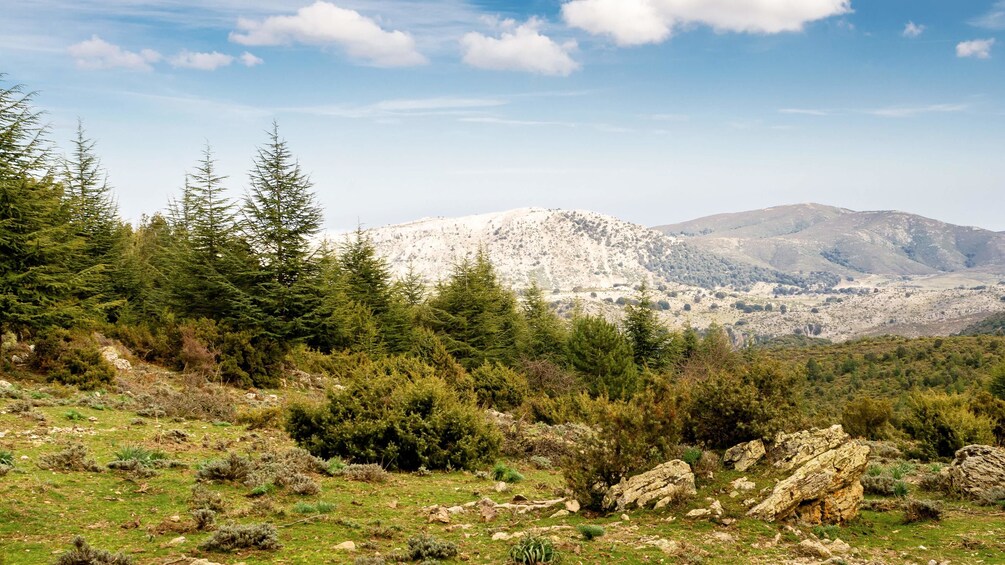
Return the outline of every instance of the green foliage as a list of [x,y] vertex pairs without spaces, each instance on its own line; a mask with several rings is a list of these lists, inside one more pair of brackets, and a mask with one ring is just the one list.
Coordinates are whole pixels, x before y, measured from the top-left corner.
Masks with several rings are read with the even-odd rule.
[[480,405],[493,407],[501,411],[507,411],[522,404],[526,396],[530,393],[526,378],[521,374],[499,363],[491,364],[486,363],[474,370],[472,374],[475,395]]
[[457,547],[454,543],[447,541],[438,539],[430,535],[424,534],[407,539],[407,554],[410,559],[414,561],[450,559],[454,558],[458,553]]
[[134,562],[132,558],[122,553],[112,553],[108,551],[91,548],[82,536],[75,536],[72,542],[73,548],[69,551],[59,556],[54,563],[54,565],[132,565]]
[[524,476],[516,470],[506,465],[505,463],[499,462],[494,467],[492,471],[492,476],[494,480],[509,483],[516,483],[521,482],[524,478]]
[[904,481],[898,481],[894,484],[893,491],[893,495],[898,498],[905,498],[909,493],[909,488]]
[[35,354],[32,358],[32,367],[47,374],[48,381],[77,387],[86,390],[102,387],[111,383],[115,376],[115,369],[102,356],[98,346],[90,338],[53,328],[41,333],[36,340]]
[[158,450],[150,450],[141,446],[126,446],[115,452],[114,455],[116,461],[135,461],[140,465],[149,467],[156,466],[167,459],[166,453]]
[[568,336],[568,330],[563,322],[549,306],[542,291],[535,280],[524,293],[523,313],[527,326],[527,341],[524,348],[526,355],[533,359],[546,360],[553,362],[563,362],[566,356],[565,347]]
[[884,439],[889,436],[890,422],[893,416],[893,404],[887,400],[871,398],[867,396],[861,396],[847,403],[842,414],[842,423],[844,430],[853,437],[862,437],[872,440]]
[[82,421],[87,418],[82,414],[76,410],[72,409],[64,413],[64,418],[70,421]]
[[912,437],[919,442],[922,453],[928,458],[943,457],[952,457],[956,451],[969,444],[991,444],[994,439],[992,420],[986,416],[978,416],[971,411],[968,399],[960,395],[949,395],[937,393],[915,394],[910,397],[902,428]]
[[196,475],[197,479],[204,481],[229,482],[242,482],[247,479],[252,469],[252,463],[250,459],[231,452],[226,458],[210,460],[201,466]]
[[630,399],[638,387],[638,373],[636,368],[630,343],[617,327],[600,316],[583,316],[574,320],[568,346],[569,362],[582,376],[588,390],[595,396],[605,395],[613,399]]
[[436,293],[429,301],[428,324],[437,333],[449,352],[468,370],[472,370],[488,362],[500,362],[511,365],[517,361],[526,330],[524,321],[518,310],[514,293],[500,285],[494,268],[484,252],[480,251],[473,260],[466,259],[455,266],[450,278],[437,286]]
[[11,467],[14,465],[14,456],[12,452],[7,450],[0,450],[0,465]]
[[312,504],[304,502],[298,502],[293,506],[292,511],[299,514],[328,514],[334,511],[335,508],[333,504],[325,502],[319,502],[315,504]]
[[771,437],[778,431],[798,424],[801,413],[798,403],[798,393],[801,383],[796,373],[779,364],[758,361],[740,369],[738,374],[730,372],[716,372],[703,381],[693,384],[685,393],[687,400],[687,430],[692,440],[718,448],[727,448],[742,442],[763,437]]
[[212,536],[199,545],[200,550],[210,552],[228,552],[245,549],[268,550],[277,550],[282,547],[278,538],[278,532],[274,525],[262,523],[264,524],[238,525],[232,524],[223,526],[214,532]]
[[659,322],[648,287],[644,283],[638,291],[635,304],[628,303],[625,308],[624,329],[632,347],[634,361],[639,368],[646,367],[655,370],[661,370],[666,368],[676,361],[679,354],[675,349],[671,333]]
[[599,401],[589,405],[588,423],[596,427],[596,433],[586,439],[581,446],[562,462],[562,470],[567,484],[577,500],[591,510],[602,510],[602,499],[608,488],[618,483],[621,479],[647,470],[672,458],[681,437],[681,428],[677,398],[668,390],[647,389],[629,401]]
[[338,457],[356,461],[381,464],[392,468],[413,471],[423,466],[429,469],[471,468],[494,458],[498,450],[500,438],[473,404],[461,400],[440,378],[418,375],[408,378],[395,371],[393,375],[369,373],[355,378],[343,391],[331,391],[326,406],[312,407],[297,405],[291,407],[286,428],[292,438],[315,455],[325,458]]
[[990,374],[989,392],[997,398],[1001,400],[1005,400],[1005,363],[1002,363],[994,368]]
[[937,502],[928,500],[912,500],[907,501],[905,508],[904,524],[911,524],[921,522],[937,522],[941,520],[942,516],[942,508]]
[[605,534],[605,530],[602,526],[590,524],[582,524],[576,527],[579,532],[586,541],[591,541],[597,538],[601,537]]
[[550,540],[546,538],[529,535],[525,535],[510,551],[510,558],[515,563],[526,565],[537,565],[547,563],[557,563],[561,560],[558,551]]
[[689,465],[693,469],[701,459],[703,452],[700,448],[694,447],[687,447],[680,458]]

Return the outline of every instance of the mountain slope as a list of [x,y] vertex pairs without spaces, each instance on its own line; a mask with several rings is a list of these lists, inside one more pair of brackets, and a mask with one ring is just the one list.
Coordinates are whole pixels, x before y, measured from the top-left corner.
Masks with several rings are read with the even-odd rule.
[[844,275],[859,273],[894,275],[924,275],[973,269],[989,272],[1005,272],[1005,234],[977,228],[959,226],[897,211],[855,212],[847,209],[811,204],[802,204],[731,214],[724,214],[655,228],[665,234],[681,236],[699,249],[738,261],[791,273],[802,271],[828,271]]
[[575,288],[610,288],[615,285],[655,284],[673,282],[704,287],[749,285],[758,282],[792,282],[803,284],[772,269],[731,261],[649,228],[592,212],[526,208],[511,211],[458,218],[433,218],[371,230],[370,235],[379,252],[388,259],[394,274],[403,275],[411,268],[428,283],[446,279],[454,265],[484,248],[504,281],[518,289],[536,281],[542,288],[569,290]]

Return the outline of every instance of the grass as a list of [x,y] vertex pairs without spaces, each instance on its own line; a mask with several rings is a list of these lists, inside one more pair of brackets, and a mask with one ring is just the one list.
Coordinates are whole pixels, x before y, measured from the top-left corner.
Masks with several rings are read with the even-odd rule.
[[[429,523],[422,509],[430,505],[461,506],[486,497],[505,504],[519,494],[531,500],[552,500],[564,485],[560,471],[513,460],[509,465],[520,465],[525,479],[512,485],[508,493],[495,493],[492,481],[467,472],[437,472],[425,477],[395,472],[387,483],[365,483],[336,476],[317,476],[324,497],[300,497],[284,489],[264,490],[259,497],[249,497],[249,488],[242,483],[200,483],[204,489],[221,496],[226,510],[216,518],[217,524],[272,524],[277,528],[281,550],[243,550],[233,555],[202,554],[212,561],[253,565],[269,563],[351,563],[355,557],[385,556],[407,549],[406,540],[425,534],[455,545],[469,563],[505,563],[522,537],[492,541],[493,533],[519,534],[537,528],[558,528],[537,536],[550,539],[566,563],[681,563],[685,557],[668,555],[648,542],[656,539],[673,540],[701,550],[704,563],[776,563],[792,559],[796,536],[786,536],[778,546],[767,545],[784,526],[745,519],[742,497],[728,498],[728,482],[745,475],[756,483],[756,492],[772,486],[776,477],[725,470],[717,472],[686,507],[669,511],[633,511],[627,523],[618,516],[574,515],[551,518],[552,511],[522,513],[502,512],[493,522],[483,523],[474,510],[453,516],[451,524]],[[250,433],[244,426],[214,426],[212,422],[187,421],[131,426],[135,412],[118,409],[116,395],[109,395],[97,422],[86,422],[76,430],[62,428],[51,443],[30,440],[38,424],[12,414],[0,414],[0,455],[18,463],[17,471],[0,478],[0,560],[4,565],[50,563],[55,553],[68,550],[75,535],[83,535],[92,546],[133,556],[138,565],[161,564],[190,556],[213,532],[188,531],[183,534],[166,527],[175,515],[191,522],[189,501],[199,463],[226,455],[214,446],[225,443],[230,451],[244,454],[293,447],[284,432],[267,427]],[[826,534],[847,541],[874,561],[894,563],[939,561],[1001,563],[1005,560],[1005,520],[994,514],[1000,510],[940,498],[944,515],[939,523],[904,524],[904,512],[868,513],[847,526],[827,528]],[[58,451],[60,440],[81,441],[101,466],[125,456],[146,460],[162,457],[184,464],[160,469],[157,475],[137,482],[119,473],[48,472],[34,465],[42,455]],[[708,522],[682,518],[689,509],[707,507],[706,495],[718,499],[736,523],[727,528]],[[352,556],[332,555],[331,545],[352,540],[359,550]],[[67,410],[65,404],[35,408],[56,423]],[[192,436],[191,442],[171,443],[161,432],[179,428]],[[583,529],[601,528],[604,534],[587,541]],[[735,542],[716,541],[715,533],[728,532]],[[181,534],[189,540],[179,547],[167,543]],[[78,407],[84,418],[96,414],[91,407]]]

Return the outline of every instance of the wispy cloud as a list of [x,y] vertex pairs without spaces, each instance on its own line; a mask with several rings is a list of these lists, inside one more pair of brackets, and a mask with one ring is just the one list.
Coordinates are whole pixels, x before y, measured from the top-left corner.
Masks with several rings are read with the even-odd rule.
[[916,24],[912,21],[909,21],[902,32],[902,36],[908,38],[916,38],[922,35],[926,29],[925,25]]
[[460,98],[438,97],[436,98],[402,99],[387,100],[363,105],[349,105],[337,104],[279,108],[281,112],[310,114],[322,116],[355,119],[379,119],[433,116],[469,116],[491,108],[507,105],[509,100],[494,98]]
[[523,120],[484,116],[468,117],[460,118],[459,121],[469,123],[474,123],[509,126],[549,126],[572,127],[576,127],[575,123],[551,121]]
[[997,41],[993,38],[985,39],[966,41],[959,43],[956,47],[956,54],[958,58],[964,58],[991,59],[991,49]]
[[138,52],[129,51],[104,40],[97,35],[93,35],[91,39],[80,42],[70,46],[67,51],[74,59],[79,69],[96,70],[121,68],[129,70],[148,71],[154,70],[151,64],[163,59],[159,52],[149,49],[144,49]]
[[811,108],[787,108],[779,109],[777,113],[792,115],[812,116],[816,117],[839,116],[855,115],[856,114],[887,118],[907,118],[930,114],[939,114],[965,112],[972,107],[967,104],[944,104],[913,105],[891,106],[875,108],[843,109]]
[[270,16],[262,20],[239,18],[237,25],[238,30],[230,33],[230,41],[249,46],[271,46],[297,43],[318,46],[340,46],[351,57],[379,67],[397,67],[421,65],[429,61],[417,50],[415,40],[410,34],[398,30],[386,31],[373,19],[354,10],[342,8],[329,2],[319,0],[313,4],[299,9],[295,15],[282,15]]
[[667,122],[681,122],[690,120],[690,116],[683,114],[658,113],[656,114],[649,114],[641,116],[642,118],[654,121]]
[[182,68],[207,71],[212,71],[222,67],[229,66],[236,59],[232,56],[214,51],[209,53],[197,52],[191,52],[185,49],[173,57],[169,59],[169,63],[176,68]]
[[974,26],[992,30],[1005,30],[1005,0],[998,0],[988,12],[970,22]]
[[252,67],[263,64],[264,60],[260,58],[249,52],[245,51],[240,57],[240,60],[243,65],[247,67]]
[[831,115],[835,112],[831,110],[818,109],[796,108],[785,108],[777,110],[778,112],[784,114],[815,116],[827,116]]

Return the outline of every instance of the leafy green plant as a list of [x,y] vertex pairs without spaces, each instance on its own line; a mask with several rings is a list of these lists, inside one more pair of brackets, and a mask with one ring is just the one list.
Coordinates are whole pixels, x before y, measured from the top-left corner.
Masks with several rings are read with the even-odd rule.
[[336,507],[332,504],[324,501],[313,504],[302,502],[295,504],[292,510],[293,512],[301,514],[327,514],[333,512]]
[[72,409],[64,413],[64,418],[71,421],[80,421],[87,420],[85,416],[76,410]]
[[166,453],[158,450],[150,450],[141,446],[126,446],[115,452],[114,455],[117,461],[135,461],[144,466],[151,467],[158,466],[167,459]]
[[112,553],[108,551],[95,549],[91,548],[81,536],[77,536],[72,540],[73,548],[69,551],[59,556],[53,565],[132,565],[134,562],[132,558],[122,553]]
[[0,450],[0,465],[3,465],[11,467],[14,465],[14,455],[11,451],[5,450]]
[[492,472],[492,476],[494,480],[510,483],[517,483],[524,480],[524,476],[516,470],[506,465],[505,463],[500,462],[495,465]]
[[894,487],[893,495],[899,498],[905,498],[909,493],[909,488],[905,482],[901,481],[897,481]]
[[221,527],[208,539],[199,545],[199,550],[213,552],[228,552],[243,549],[276,550],[281,548],[277,530],[272,524],[264,524],[238,525],[232,524]]
[[584,539],[588,541],[601,537],[605,534],[605,530],[602,526],[589,524],[582,524],[577,527],[577,529]]
[[510,551],[510,557],[513,562],[525,565],[536,565],[548,563],[558,563],[560,558],[557,550],[551,541],[546,538],[528,535],[522,538]]
[[458,553],[458,548],[454,543],[438,539],[430,535],[425,534],[407,539],[408,552],[407,553],[409,558],[415,561],[449,559],[455,557]]
[[693,469],[700,459],[702,455],[703,451],[699,448],[695,447],[687,447],[681,456],[681,459],[689,465]]
[[901,480],[906,476],[914,472],[917,466],[907,461],[897,461],[889,467],[890,476],[897,480]]

